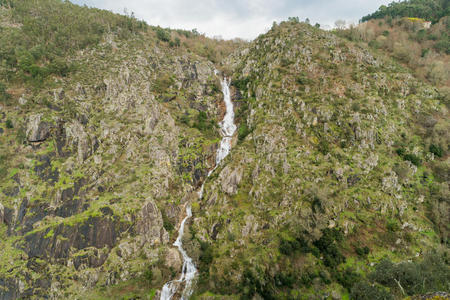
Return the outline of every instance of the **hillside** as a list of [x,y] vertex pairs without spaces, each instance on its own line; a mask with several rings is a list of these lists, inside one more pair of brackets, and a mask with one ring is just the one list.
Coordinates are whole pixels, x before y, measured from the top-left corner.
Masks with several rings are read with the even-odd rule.
[[1,235],[0,272],[1,298],[38,297],[45,295],[58,298],[94,288],[110,286],[125,281],[137,288],[132,293],[147,293],[178,273],[181,259],[175,249],[168,251],[183,212],[182,206],[214,163],[214,151],[220,136],[216,125],[221,115],[221,96],[219,80],[214,74],[215,67],[211,60],[239,45],[234,42],[218,42],[188,31],[175,31],[149,26],[132,18],[94,9],[90,9],[55,0],[36,1],[8,1],[1,6],[1,55],[2,93],[0,117],[0,204]]
[[[392,16],[380,16],[380,18],[372,18],[364,22],[346,29],[338,29],[334,31],[337,35],[345,38],[351,41],[370,47],[372,51],[393,59],[398,63],[409,69],[417,78],[439,88],[441,93],[446,98],[445,102],[449,103],[450,99],[450,39],[449,35],[450,29],[450,19],[448,11],[439,19],[434,20],[432,25],[429,18],[422,19],[420,12],[412,13],[403,17],[401,14]],[[408,2],[393,2],[393,6]],[[432,0],[426,3],[432,3]]]
[[[419,258],[398,267],[417,271],[417,276],[406,289],[408,296],[436,289],[448,290],[448,268],[435,251],[423,259],[433,261],[434,267],[427,263],[419,263],[426,252],[448,245],[448,155],[442,154],[442,159],[432,153],[436,146],[448,154],[448,112],[436,90],[411,76],[406,70],[390,61],[374,55],[366,49],[306,24],[291,22],[284,22],[253,42],[248,49],[238,52],[226,62],[231,65],[241,117],[240,136],[228,162],[206,186],[204,199],[199,206],[193,228],[194,236],[209,253],[206,258],[200,255],[200,267],[204,275],[200,277],[199,290],[209,290],[219,294],[238,294],[246,299],[258,295],[266,299],[340,298],[350,292],[352,299],[380,299],[401,298],[402,292],[392,279],[376,279],[384,272],[390,272],[386,265],[377,265],[384,258],[396,262]],[[430,279],[430,287],[417,287],[422,275]],[[425,265],[430,268],[419,272]],[[440,277],[431,276],[435,271]]]
[[[251,42],[211,40],[195,31],[173,30],[150,26],[132,16],[122,16],[57,0],[0,0],[0,263],[0,299],[159,299],[164,284],[179,277],[184,260],[174,245],[187,207],[192,206],[192,218],[188,218],[181,243],[199,271],[191,299],[400,299],[438,291],[449,292],[449,136],[448,99],[441,85],[421,78],[396,59],[357,41],[350,41],[291,18]],[[233,135],[231,152],[218,166],[216,156],[223,134],[219,125],[226,111],[220,80],[230,77],[237,133]],[[204,183],[203,198],[197,193]]]
[[390,18],[407,17],[421,18],[430,21],[434,22],[438,22],[441,18],[450,14],[450,8],[448,0],[402,0],[404,1],[392,2],[387,6],[383,5],[375,12],[366,16],[362,17],[361,21],[364,22],[374,19],[382,19],[388,17]]

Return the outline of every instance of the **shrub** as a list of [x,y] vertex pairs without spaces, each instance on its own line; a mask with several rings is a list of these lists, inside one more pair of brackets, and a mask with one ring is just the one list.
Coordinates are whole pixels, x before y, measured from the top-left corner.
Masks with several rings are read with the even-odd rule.
[[386,227],[388,231],[393,232],[397,232],[400,228],[397,221],[394,219],[389,218],[387,221]]
[[208,120],[206,112],[200,111],[198,115],[197,116],[196,122],[195,122],[193,127],[199,129],[197,130],[204,131],[211,130],[213,127],[213,122],[208,122]]
[[412,163],[417,166],[420,166],[421,162],[421,160],[417,155],[410,153],[406,153],[406,150],[403,148],[398,148],[396,151],[396,153],[406,161],[410,161]]
[[413,154],[408,153],[403,156],[404,160],[410,161],[413,164],[417,166],[420,166],[421,162],[421,159],[417,156]]
[[172,77],[171,77],[167,74],[162,74],[156,79],[153,85],[153,90],[158,93],[163,93],[172,85],[174,81]]
[[238,130],[238,137],[239,141],[243,141],[245,138],[251,131],[248,127],[246,123],[247,122],[243,122],[240,126]]
[[7,119],[5,125],[7,126],[5,127],[11,129],[14,128],[13,123],[10,119],[9,119]]
[[147,281],[148,284],[152,284],[151,283],[153,279],[153,272],[151,268],[152,267],[148,267],[144,272],[143,274],[145,281]]
[[370,251],[369,247],[366,246],[362,247],[358,247],[358,245],[355,249],[355,253],[356,252],[358,256],[364,257],[368,257],[367,256],[370,252]]
[[343,239],[343,235],[341,231],[335,228],[331,229],[327,228],[322,231],[322,237],[318,240],[313,243],[318,249],[322,255],[324,259],[324,264],[329,267],[335,267],[341,263],[345,262],[345,258],[340,251],[338,247],[341,243]]
[[351,290],[353,286],[361,280],[361,276],[357,273],[351,268],[348,268],[341,272],[336,272],[336,279],[342,286],[348,290]]
[[443,155],[443,150],[441,146],[440,145],[432,144],[431,143],[429,150],[432,153],[438,157],[442,157]]
[[250,78],[248,77],[246,77],[242,79],[238,79],[233,81],[233,85],[239,90],[241,91],[245,91],[247,90],[247,86],[250,81]]
[[328,141],[324,138],[322,138],[319,142],[318,146],[318,150],[324,155],[328,154],[330,150]]
[[435,252],[431,252],[426,254],[423,260],[419,262],[404,262],[396,264],[392,263],[389,259],[384,259],[375,267],[375,271],[369,274],[368,278],[375,282],[391,289],[399,294],[405,294],[409,295],[422,294],[435,291],[444,290],[448,288],[447,284],[450,279],[450,269],[442,254]]
[[364,281],[361,282],[358,283],[357,282],[351,290],[351,299],[360,300],[392,300],[395,298],[391,295],[390,295],[388,291],[383,288],[376,285],[372,285]]
[[169,232],[173,231],[174,227],[173,223],[171,222],[164,211],[162,211],[162,214],[163,226],[165,229],[166,230]]
[[169,31],[158,26],[159,27],[155,27],[155,31],[158,39],[164,42],[169,42],[170,40],[170,33]]

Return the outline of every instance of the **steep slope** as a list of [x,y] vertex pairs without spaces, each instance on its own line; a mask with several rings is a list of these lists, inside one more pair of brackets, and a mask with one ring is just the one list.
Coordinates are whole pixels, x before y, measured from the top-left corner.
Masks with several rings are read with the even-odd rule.
[[[448,290],[449,271],[447,258],[438,253],[424,255],[431,249],[447,248],[449,235],[448,184],[449,162],[448,158],[449,124],[448,111],[436,89],[419,81],[394,62],[373,56],[368,50],[306,24],[291,21],[274,27],[266,34],[259,37],[246,49],[230,57],[227,64],[233,75],[236,90],[234,102],[239,106],[237,114],[240,127],[235,147],[226,162],[206,183],[203,201],[193,205],[192,245],[199,245],[202,250],[197,253],[200,274],[198,294],[208,291],[216,294],[251,298],[255,296],[267,299],[303,299],[331,297],[337,299],[351,291],[355,299],[388,299],[393,295],[400,298],[403,294],[394,280],[400,280],[407,294],[418,294],[436,290]],[[377,274],[385,274],[385,282],[374,275],[365,277],[383,257],[398,262],[416,257],[417,261],[398,265],[398,268],[423,269],[411,283],[406,283],[404,276],[387,279],[394,265],[381,264]],[[416,286],[424,277],[431,278],[427,284]],[[427,262],[420,264],[424,256]]]
[[[181,271],[181,256],[172,244],[184,214],[184,205],[191,197],[215,162],[215,151],[220,140],[218,122],[224,113],[219,78],[214,74],[215,67],[205,56],[221,56],[237,43],[208,41],[223,52],[215,55],[213,47],[202,57],[196,48],[205,38],[195,33],[154,28],[132,18],[94,9],[83,8],[56,0],[37,1],[2,1],[0,7],[2,42],[0,47],[2,83],[0,110],[0,272],[0,299],[43,297],[65,298],[85,293],[91,297],[123,297],[127,292],[135,295],[153,293]],[[85,41],[75,34],[79,31],[93,34]],[[55,71],[54,64],[63,65],[64,72]],[[109,287],[119,283],[118,290],[110,291]],[[35,54],[41,48],[42,55]]]
[[[193,298],[294,299],[326,297],[364,299],[388,299],[449,289],[448,247],[449,227],[449,129],[448,111],[438,90],[416,79],[395,62],[374,55],[368,49],[297,21],[283,22],[248,45],[240,41],[216,41],[192,32],[151,27],[131,16],[122,16],[57,0],[0,0],[0,241],[0,299],[35,298],[85,298],[89,299],[156,298],[165,283],[180,277],[183,259],[173,244],[190,203],[193,215],[184,228],[183,247],[199,271]],[[217,68],[231,80],[238,131],[225,139],[233,145],[231,152],[211,174],[223,133],[218,124],[230,106],[224,103]],[[203,185],[203,198],[197,195]]]

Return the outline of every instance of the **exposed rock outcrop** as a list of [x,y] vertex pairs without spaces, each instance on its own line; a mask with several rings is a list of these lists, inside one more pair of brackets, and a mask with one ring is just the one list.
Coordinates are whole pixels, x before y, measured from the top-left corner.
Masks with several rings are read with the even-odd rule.
[[50,127],[49,123],[41,120],[42,118],[42,114],[37,114],[30,116],[28,123],[26,133],[28,142],[41,142],[45,140],[49,137],[50,133]]
[[142,243],[148,243],[151,245],[160,244],[164,244],[168,242],[168,234],[163,227],[163,222],[161,212],[153,201],[148,201],[142,208],[138,216],[138,220],[136,226],[137,233],[140,235]]

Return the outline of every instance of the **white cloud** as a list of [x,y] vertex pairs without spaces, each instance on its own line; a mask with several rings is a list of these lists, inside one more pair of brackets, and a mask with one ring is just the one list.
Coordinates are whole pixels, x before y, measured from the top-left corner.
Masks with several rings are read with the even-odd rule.
[[111,10],[122,14],[125,8],[130,12],[134,12],[137,17],[152,25],[159,25],[163,27],[180,28],[189,30],[195,28],[209,36],[221,36],[228,39],[236,37],[251,39],[266,31],[274,21],[284,20],[291,16],[298,16],[302,20],[309,18],[312,23],[319,23],[323,25],[333,25],[336,19],[341,19],[356,23],[363,16],[375,11],[380,5],[389,3],[391,0],[355,0],[351,1],[345,0],[230,0],[226,1],[212,0],[198,0],[194,1],[178,0],[71,0],[75,3]]

